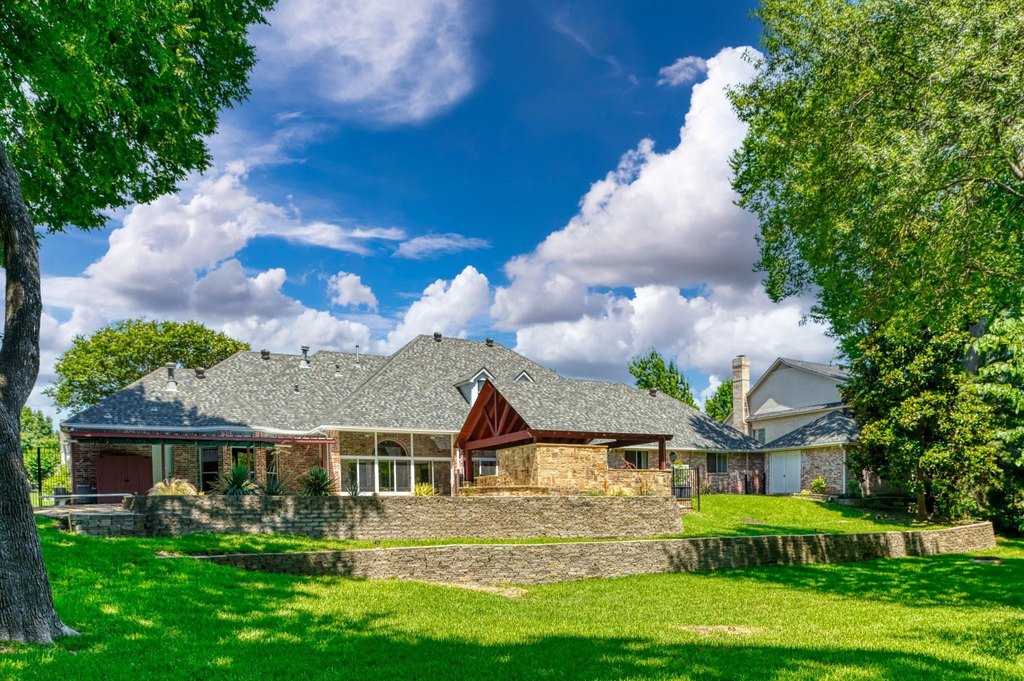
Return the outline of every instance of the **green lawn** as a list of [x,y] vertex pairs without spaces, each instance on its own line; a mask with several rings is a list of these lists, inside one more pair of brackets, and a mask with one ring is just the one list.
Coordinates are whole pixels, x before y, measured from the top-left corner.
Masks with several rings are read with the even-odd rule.
[[103,539],[65,535],[45,523],[41,534],[60,613],[83,634],[51,648],[15,646],[0,655],[0,677],[15,679],[323,678],[328,679],[600,679],[684,678],[705,679],[937,679],[1024,679],[1024,541],[1005,541],[992,553],[1004,559],[1001,565],[974,565],[964,556],[724,571],[718,573],[661,575],[527,587],[519,598],[428,584],[250,573],[184,559],[155,557],[153,540]]
[[870,532],[916,529],[929,529],[942,526],[934,524],[923,525],[912,522],[909,516],[886,511],[872,511],[829,504],[806,498],[792,497],[725,495],[704,495],[701,500],[701,511],[683,515],[684,532],[682,536],[726,536],[745,535]]

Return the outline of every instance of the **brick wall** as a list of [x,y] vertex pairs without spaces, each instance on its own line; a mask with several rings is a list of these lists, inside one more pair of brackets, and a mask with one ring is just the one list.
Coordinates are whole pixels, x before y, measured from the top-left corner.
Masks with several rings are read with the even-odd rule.
[[764,492],[758,486],[762,482],[765,469],[765,456],[761,453],[727,454],[727,473],[708,473],[707,462],[707,452],[674,452],[677,461],[681,461],[692,469],[699,469],[702,483],[708,485],[713,491],[721,493],[744,493],[745,475],[749,478],[751,486],[751,493],[759,493]]
[[809,490],[814,479],[820,476],[825,478],[828,493],[845,492],[843,479],[845,464],[845,454],[841,445],[836,447],[807,449],[801,451],[801,490]]
[[281,533],[350,539],[519,538],[545,537],[560,538],[612,538],[647,537],[681,532],[682,525],[676,501],[663,497],[383,497],[209,497],[139,497],[134,500],[133,510],[145,519],[146,533],[157,536],[213,532],[242,533]]
[[995,547],[995,539],[990,522],[941,530],[833,535],[800,535],[703,538],[615,542],[586,542],[522,545],[455,545],[342,551],[239,554],[198,557],[203,560],[245,569],[306,575],[343,575],[364,578],[392,578],[477,584],[540,583],[658,573],[687,572],[768,565],[858,561],[873,559],[971,552]]
[[196,446],[192,445],[175,444],[171,447],[172,455],[172,469],[170,472],[171,477],[187,480],[194,485],[200,487],[200,482],[199,478],[200,468],[198,458],[198,450]]
[[[278,446],[277,462],[279,478],[290,492],[298,493],[300,487],[299,478],[307,473],[312,468],[322,466],[321,454],[323,450],[320,445],[305,445],[298,445]],[[265,472],[264,477],[259,479],[265,480]]]

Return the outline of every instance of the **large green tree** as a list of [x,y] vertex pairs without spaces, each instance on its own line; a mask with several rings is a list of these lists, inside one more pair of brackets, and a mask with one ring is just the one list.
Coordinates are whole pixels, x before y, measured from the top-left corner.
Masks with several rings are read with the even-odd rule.
[[843,399],[852,409],[860,432],[848,455],[853,468],[873,470],[887,480],[902,483],[917,495],[917,512],[920,519],[928,516],[927,496],[934,496],[939,514],[958,518],[978,515],[982,508],[981,492],[999,475],[993,411],[981,398],[962,360],[969,337],[966,333],[930,334],[909,334],[900,328],[874,328],[860,342],[850,377],[840,389]]
[[86,408],[163,365],[169,361],[188,367],[209,367],[242,350],[250,350],[249,345],[212,330],[195,321],[181,322],[131,319],[114,323],[88,336],[76,336],[70,348],[58,357],[55,365],[56,381],[44,392],[52,398],[59,409],[74,412]]
[[732,387],[732,381],[728,380],[719,385],[711,397],[705,401],[704,410],[707,415],[723,423],[732,411],[732,400],[733,396]]
[[206,168],[211,162],[205,139],[216,131],[219,110],[248,95],[247,76],[256,59],[246,31],[272,6],[272,0],[92,0],[83,3],[58,0],[10,0],[0,3],[0,233],[6,289],[5,323],[0,351],[0,640],[47,642],[73,632],[56,615],[30,503],[20,449],[20,413],[38,375],[41,304],[37,227],[50,232],[102,226],[110,209],[151,200],[173,189],[188,173]]
[[657,350],[652,348],[647,354],[633,358],[629,364],[628,369],[635,379],[636,387],[642,389],[656,389],[681,401],[696,409],[696,405],[692,390],[685,376],[672,359],[667,363]]
[[960,330],[998,310],[1020,311],[1024,293],[1024,17],[1019,0],[764,0],[756,14],[764,24],[764,55],[753,81],[732,92],[735,109],[749,128],[741,149],[734,155],[734,183],[742,205],[759,217],[761,258],[768,293],[775,301],[807,291],[818,295],[812,316],[827,323],[851,355],[870,325],[900,323],[905,329]]

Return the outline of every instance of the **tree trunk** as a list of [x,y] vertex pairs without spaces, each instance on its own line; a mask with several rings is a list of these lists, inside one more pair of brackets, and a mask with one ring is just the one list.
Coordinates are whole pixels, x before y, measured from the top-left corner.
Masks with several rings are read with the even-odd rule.
[[49,643],[58,637],[75,634],[56,614],[34,518],[20,446],[20,413],[36,380],[39,367],[39,331],[42,306],[38,254],[34,228],[22,195],[17,173],[0,144],[0,230],[6,274],[6,300],[4,333],[0,351],[0,640]]
[[919,463],[916,468],[917,487],[916,504],[917,508],[916,513],[916,519],[920,521],[924,521],[928,519],[928,515],[926,493],[926,489],[922,471]]

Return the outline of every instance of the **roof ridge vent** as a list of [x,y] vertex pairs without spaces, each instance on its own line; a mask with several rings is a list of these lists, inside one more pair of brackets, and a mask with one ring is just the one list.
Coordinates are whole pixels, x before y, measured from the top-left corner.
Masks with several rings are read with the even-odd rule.
[[356,343],[355,350],[355,367],[357,370],[361,368],[361,362],[360,345]]
[[442,342],[443,337],[441,332],[435,332],[434,331],[433,336],[434,341],[438,343]]
[[658,389],[656,388],[650,388],[648,392],[651,397],[656,397],[658,393]]
[[336,378],[340,378],[341,376],[341,369],[340,364],[336,363],[335,365],[334,376]]
[[260,352],[261,359],[265,360],[269,360],[270,358],[270,351],[267,349],[261,349]]
[[299,384],[294,384],[293,391],[296,394],[300,393],[299,392]]
[[167,371],[167,380],[166,391],[177,391],[177,383],[175,379],[175,374],[176,362],[168,362],[164,364]]
[[195,374],[198,379],[205,379],[205,368],[203,367],[196,367],[195,370]]
[[490,337],[489,337],[485,339],[485,345],[488,347],[493,347],[494,345],[494,339]]
[[302,358],[300,361],[299,366],[301,368],[310,368],[310,363],[308,355],[309,346],[304,345],[301,346]]

